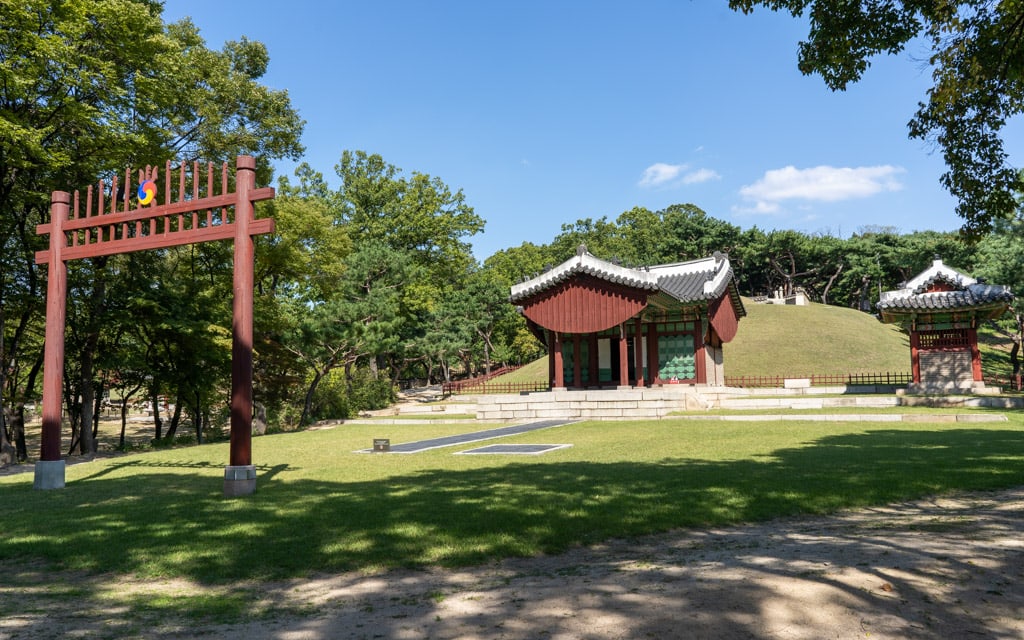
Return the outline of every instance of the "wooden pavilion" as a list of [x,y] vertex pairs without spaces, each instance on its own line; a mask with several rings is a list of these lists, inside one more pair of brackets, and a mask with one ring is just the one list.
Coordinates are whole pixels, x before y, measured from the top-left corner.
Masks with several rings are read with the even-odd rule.
[[877,305],[882,322],[899,324],[910,336],[913,383],[910,390],[945,390],[978,388],[983,387],[980,351],[978,347],[977,328],[982,322],[997,318],[1006,312],[1014,298],[1007,286],[987,284],[947,266],[937,255],[931,267],[902,285],[900,289],[883,293]]
[[575,256],[546,272],[512,287],[510,301],[519,307],[533,333],[549,348],[549,381],[552,388],[640,387],[678,383],[724,385],[722,346],[735,336],[740,318],[746,315],[727,255],[716,252],[712,257],[688,262],[632,268],[596,258],[581,244]]

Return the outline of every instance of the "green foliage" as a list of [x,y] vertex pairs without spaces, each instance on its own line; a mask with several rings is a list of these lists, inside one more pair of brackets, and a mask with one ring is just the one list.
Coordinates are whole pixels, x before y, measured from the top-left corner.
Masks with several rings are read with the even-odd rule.
[[338,196],[343,208],[343,215],[353,241],[358,245],[367,241],[383,243],[392,249],[415,256],[416,262],[431,274],[430,283],[450,282],[462,275],[472,262],[470,248],[464,239],[483,230],[484,222],[465,201],[465,197],[461,190],[453,193],[440,179],[414,172],[410,178],[401,177],[399,168],[386,163],[381,156],[360,151],[344,151],[335,169],[342,181]]
[[923,37],[931,46],[930,64],[934,84],[908,126],[911,137],[934,142],[941,148],[948,169],[940,181],[958,201],[957,212],[964,220],[964,231],[977,238],[988,232],[994,222],[1012,215],[1017,207],[1015,195],[1024,185],[1016,169],[1008,165],[1001,132],[1007,121],[1024,113],[1024,4],[1016,1],[964,0],[949,2],[934,0],[899,0],[860,2],[841,0],[729,0],[730,7],[749,13],[758,5],[799,15],[808,12],[811,26],[807,41],[800,43],[799,68],[804,74],[819,73],[832,90],[841,90],[860,79],[870,65],[871,58],[879,53],[897,54],[914,38]]
[[387,377],[375,377],[368,370],[362,369],[355,372],[352,378],[349,396],[349,402],[352,412],[367,410],[377,410],[387,408],[398,398],[396,390]]
[[349,395],[344,373],[337,369],[330,372],[321,379],[314,392],[308,418],[310,421],[348,418],[355,414],[350,409]]
[[387,377],[375,377],[366,369],[355,369],[348,377],[342,370],[333,370],[320,381],[314,394],[310,416],[310,420],[344,419],[354,417],[362,411],[385,409],[397,399],[397,393]]

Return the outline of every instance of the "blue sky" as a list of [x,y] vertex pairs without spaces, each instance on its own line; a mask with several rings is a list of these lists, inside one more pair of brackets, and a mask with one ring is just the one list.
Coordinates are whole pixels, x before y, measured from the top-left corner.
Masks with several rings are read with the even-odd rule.
[[[938,182],[944,168],[940,152],[919,140],[908,140],[906,125],[931,85],[926,49],[918,43],[899,56],[878,57],[862,81],[843,92],[831,93],[818,76],[803,76],[796,68],[797,45],[807,34],[807,21],[761,9],[747,16],[728,10],[726,0],[550,1],[374,1],[166,0],[164,17],[168,22],[190,16],[211,48],[243,36],[266,43],[272,60],[264,84],[286,90],[305,121],[306,161],[338,186],[334,167],[344,149],[376,153],[408,175],[415,171],[440,178],[486,221],[486,232],[470,239],[478,259],[524,242],[549,243],[564,225],[583,218],[614,218],[637,205],[656,211],[676,203],[694,203],[711,215],[745,228],[788,229],[847,236],[868,225],[895,226],[901,231],[958,229],[955,203]],[[1004,134],[1011,161],[1019,167],[1024,153],[1024,126],[1014,121]],[[291,175],[295,162],[280,162],[277,171]]]

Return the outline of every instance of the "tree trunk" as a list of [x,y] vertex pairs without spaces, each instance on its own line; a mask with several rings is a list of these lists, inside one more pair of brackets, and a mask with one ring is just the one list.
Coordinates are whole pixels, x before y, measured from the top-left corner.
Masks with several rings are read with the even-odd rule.
[[103,396],[105,392],[105,386],[102,381],[101,382],[98,391],[94,400],[94,407],[92,419],[92,437],[95,444],[97,442],[99,425],[101,417],[103,402]]
[[24,424],[25,424],[24,413],[24,405],[19,403],[15,411],[14,417],[10,424],[11,435],[14,441],[19,462],[25,462],[28,458]]
[[838,268],[834,274],[829,278],[825,287],[822,293],[822,304],[828,304],[828,294],[831,288],[842,272],[844,268],[844,264],[840,263]]
[[1015,317],[1017,324],[1017,335],[1010,353],[1010,359],[1013,369],[1013,381],[1017,391],[1021,391],[1021,378],[1019,354],[1022,341],[1024,341],[1024,316],[1016,313]]
[[155,386],[149,389],[150,401],[153,413],[155,432],[155,440],[157,441],[161,440],[163,424],[160,416],[159,405],[159,398],[157,393],[157,389]]
[[[313,397],[318,386],[324,374],[316,372],[312,381],[306,392],[304,401],[303,412],[300,421],[300,426],[304,426],[307,425],[310,418]],[[348,365],[346,365],[346,374],[348,370]]]
[[[166,436],[167,439],[173,439],[180,421],[182,405],[181,398],[180,399],[180,392],[176,398],[175,409],[170,419],[170,424]],[[156,411],[159,411],[159,406]]]
[[15,449],[11,444],[8,438],[7,427],[8,421],[7,417],[9,413],[8,409],[4,408],[0,408],[0,468],[13,464],[17,458]]
[[95,452],[95,442],[93,438],[92,419],[94,392],[92,382],[90,378],[92,370],[92,355],[87,348],[82,355],[82,376],[80,380],[81,396],[81,403],[79,409],[79,416],[78,452],[82,455],[89,455]]
[[126,431],[128,407],[128,401],[127,397],[122,397],[121,402],[121,425],[119,443],[119,449],[123,451],[126,445]]
[[203,420],[201,396],[198,390],[193,391],[195,402],[193,408],[194,413],[193,418],[197,441],[197,444],[203,444]]

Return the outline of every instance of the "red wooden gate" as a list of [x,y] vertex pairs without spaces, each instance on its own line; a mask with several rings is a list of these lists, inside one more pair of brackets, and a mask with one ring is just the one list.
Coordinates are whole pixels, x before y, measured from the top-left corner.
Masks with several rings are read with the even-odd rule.
[[[236,161],[235,192],[229,191],[229,174],[226,162],[216,172],[213,164],[185,163],[175,166],[165,163],[161,190],[161,177],[157,168],[138,169],[138,194],[133,190],[131,169],[127,169],[121,186],[115,176],[107,190],[103,182],[86,190],[84,212],[79,192],[54,191],[51,200],[51,223],[37,226],[37,234],[49,234],[49,249],[36,253],[37,264],[48,264],[41,456],[35,470],[35,487],[41,489],[63,488],[65,482],[60,440],[66,298],[66,261],[217,240],[234,240],[232,377],[230,457],[224,480],[224,495],[247,495],[255,491],[255,468],[251,461],[254,235],[274,232],[273,219],[255,219],[253,202],[275,198],[273,187],[255,188],[255,158],[240,155]],[[110,194],[109,212],[104,211],[106,194]]]

